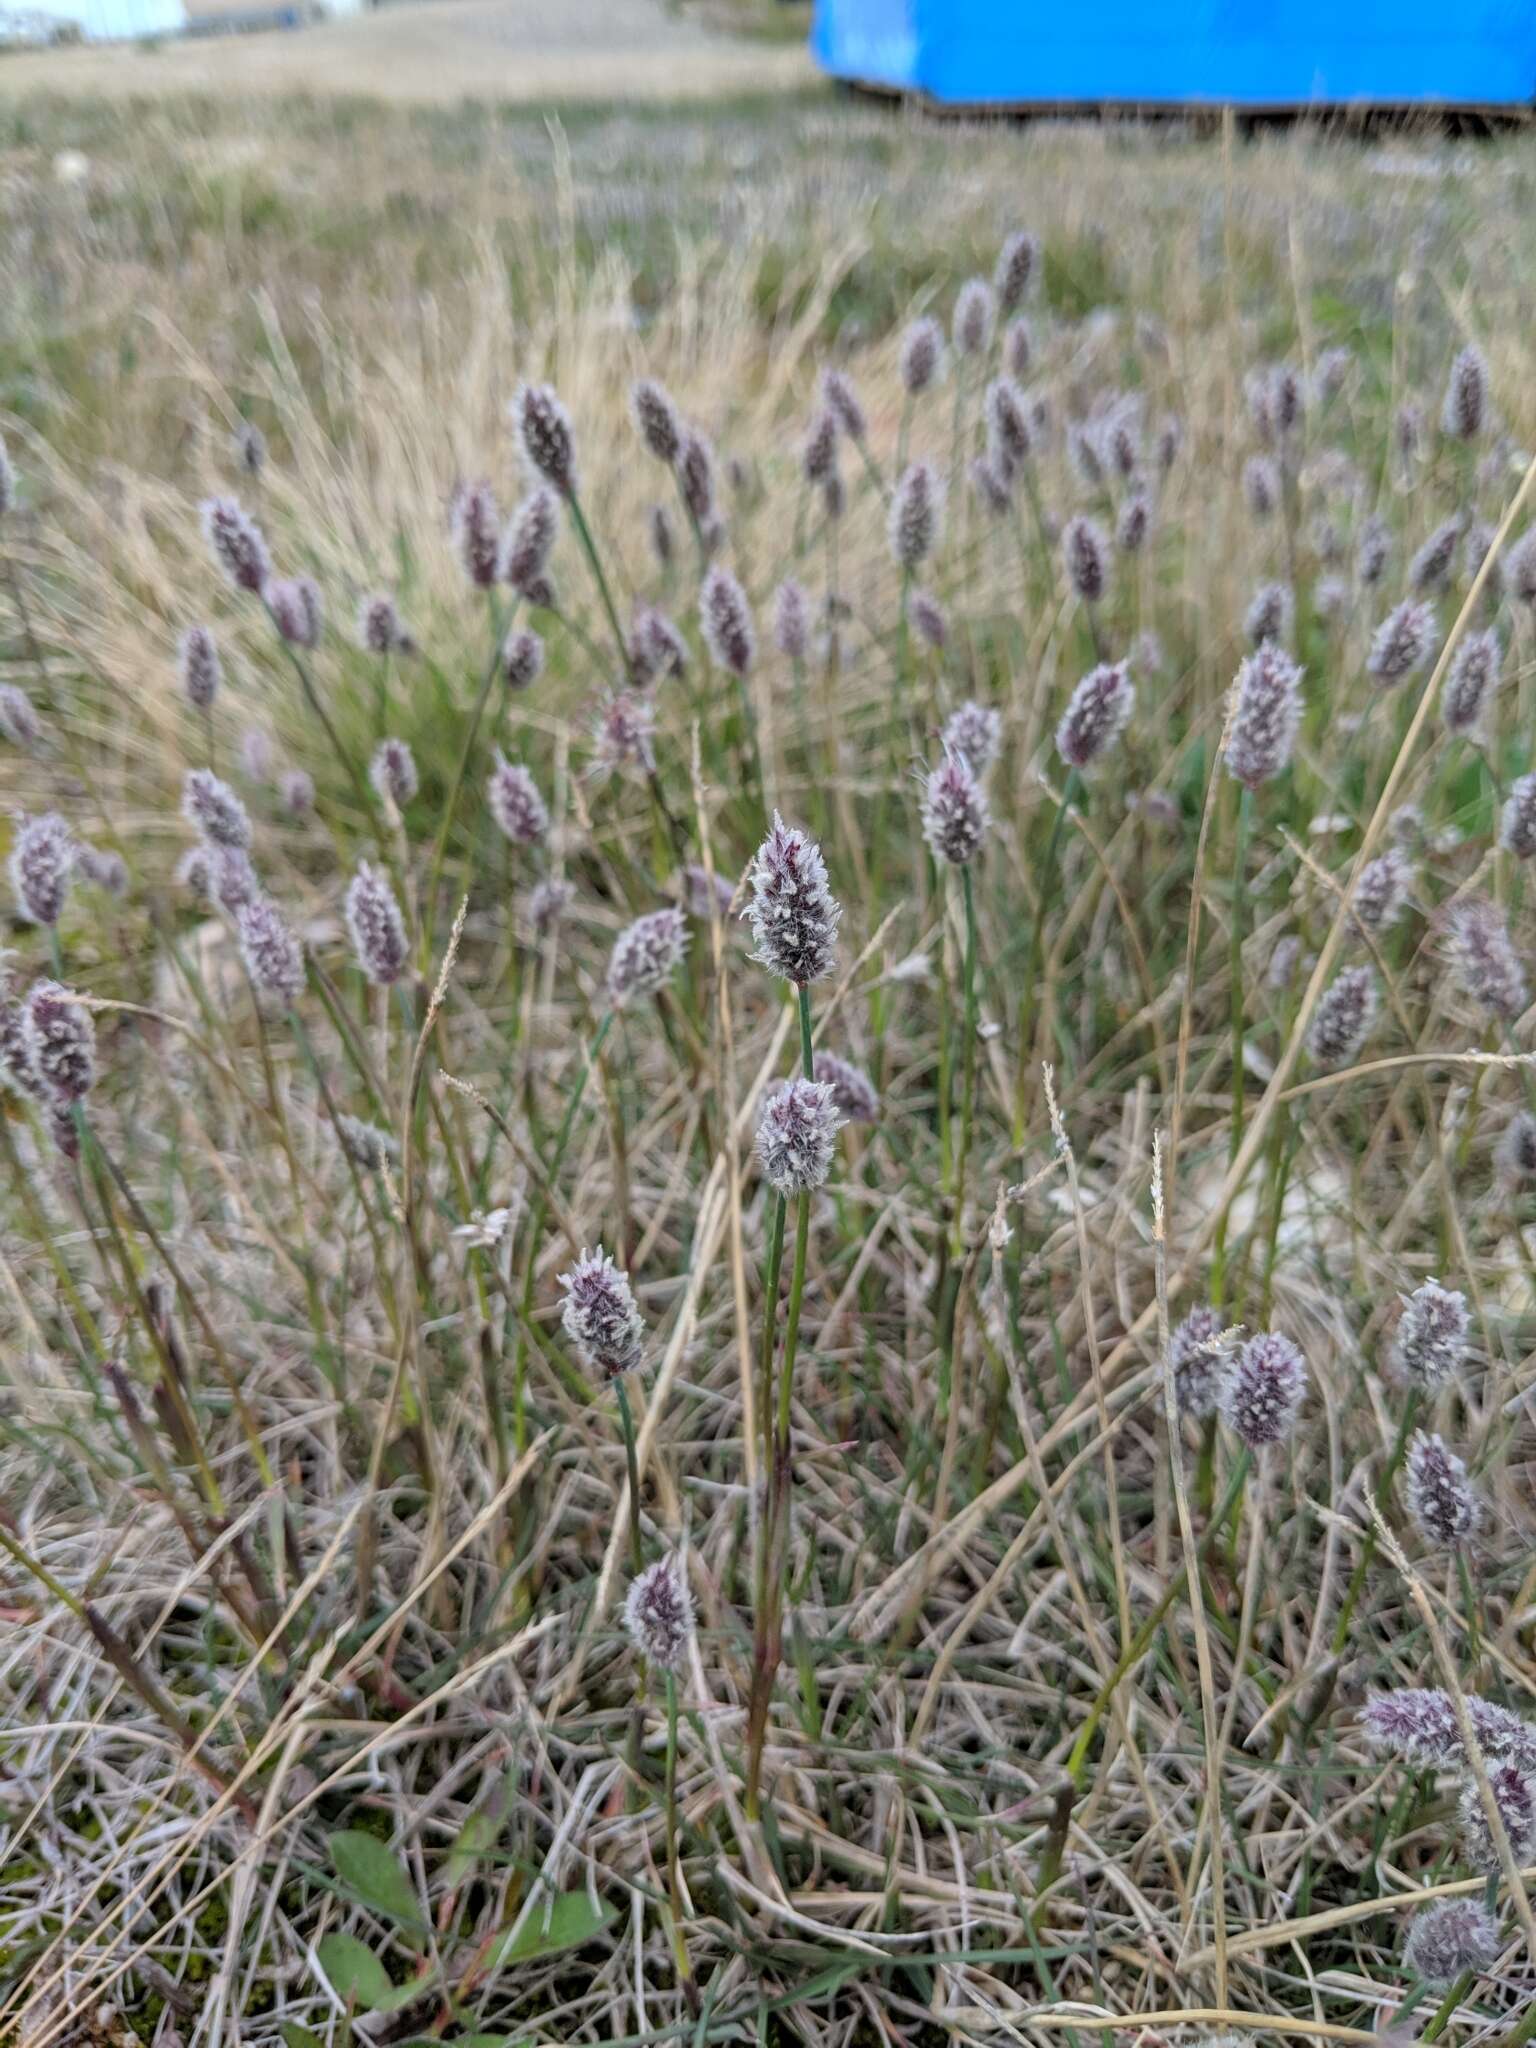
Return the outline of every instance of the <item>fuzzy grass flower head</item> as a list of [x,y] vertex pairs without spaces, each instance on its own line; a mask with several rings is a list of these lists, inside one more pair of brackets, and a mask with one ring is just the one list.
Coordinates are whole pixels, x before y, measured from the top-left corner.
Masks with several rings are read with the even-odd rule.
[[946,751],[943,759],[927,776],[922,803],[922,826],[925,839],[936,857],[951,866],[964,866],[974,859],[982,844],[990,823],[989,806],[976,775],[962,753]]
[[620,932],[611,952],[606,979],[609,1000],[616,1008],[657,993],[668,984],[687,951],[690,936],[683,913],[675,908],[666,908],[640,917]]
[[653,379],[641,379],[632,384],[630,397],[631,411],[637,432],[646,450],[657,460],[670,467],[676,462],[681,446],[683,428],[677,409],[670,395],[660,383]]
[[997,709],[968,700],[956,708],[944,725],[941,737],[945,751],[959,756],[978,779],[985,776],[1000,755],[1002,740],[1002,718]]
[[573,433],[568,413],[551,385],[525,382],[518,387],[511,404],[512,417],[524,458],[529,468],[561,496],[570,497],[575,491],[576,475]]
[[1447,437],[1465,442],[1475,439],[1483,430],[1489,415],[1489,382],[1486,362],[1480,350],[1471,344],[1462,348],[1453,361],[1444,396],[1441,417],[1442,430]]
[[1407,909],[1414,876],[1412,863],[1401,848],[1394,847],[1363,867],[1357,882],[1354,899],[1354,914],[1368,932],[1384,932],[1397,922]]
[[936,319],[925,315],[912,320],[902,335],[899,356],[899,372],[903,388],[909,396],[918,396],[930,388],[944,372],[945,344],[943,331]]
[[[1536,1854],[1536,1776],[1525,1764],[1512,1760],[1490,1762],[1485,1775],[1515,1866],[1527,1866]],[[1479,1871],[1491,1875],[1500,1872],[1504,1866],[1476,1782],[1470,1778],[1461,1793],[1460,1816],[1463,1842],[1468,1859]]]
[[305,988],[306,972],[302,945],[275,904],[268,897],[256,893],[233,912],[242,959],[256,993],[285,1010],[292,1008]]
[[1057,727],[1056,746],[1063,761],[1070,767],[1083,772],[1104,754],[1124,730],[1134,711],[1135,688],[1126,662],[1101,663],[1080,680]]
[[323,628],[323,605],[318,587],[310,577],[270,580],[262,594],[280,638],[289,645],[308,652],[318,647]]
[[888,523],[889,544],[893,560],[905,575],[914,573],[934,550],[941,532],[944,502],[944,485],[938,471],[925,461],[910,464],[901,475],[892,494]]
[[1517,778],[1512,783],[1500,814],[1498,837],[1499,846],[1517,859],[1528,860],[1536,855],[1536,774],[1528,774]]
[[1288,642],[1294,629],[1295,601],[1290,585],[1282,582],[1269,582],[1256,591],[1245,615],[1244,632],[1251,646],[1257,648],[1267,641]]
[[550,822],[548,809],[531,773],[522,763],[510,761],[498,754],[487,787],[487,803],[494,821],[503,835],[512,845],[526,847],[539,843],[548,833]]
[[46,1098],[67,1108],[83,1101],[94,1084],[96,1069],[96,1043],[94,1025],[89,1010],[56,980],[40,980],[31,986],[22,1009],[22,1032],[28,1073],[35,1078]]
[[1301,670],[1288,653],[1273,640],[1267,640],[1240,664],[1233,686],[1235,700],[1227,736],[1225,762],[1228,774],[1246,787],[1254,790],[1283,773],[1291,761],[1302,716]]
[[404,739],[388,736],[378,742],[370,762],[369,780],[376,794],[402,813],[417,793],[419,786],[419,774],[411,747]]
[[1467,1475],[1465,1463],[1450,1450],[1439,1436],[1416,1431],[1408,1452],[1405,1474],[1405,1491],[1409,1516],[1424,1543],[1431,1548],[1448,1548],[1465,1541],[1476,1530],[1480,1517],[1480,1503]]
[[1170,1334],[1167,1355],[1167,1370],[1173,1375],[1175,1398],[1179,1413],[1200,1420],[1216,1412],[1224,1362],[1220,1340],[1226,1328],[1225,1320],[1215,1308],[1202,1304],[1185,1317]]
[[1503,653],[1497,629],[1488,629],[1467,634],[1455,653],[1442,690],[1441,713],[1445,730],[1454,735],[1478,739],[1482,736],[1485,718],[1498,682]]
[[779,1084],[764,1098],[756,1135],[756,1150],[766,1179],[777,1192],[785,1196],[813,1191],[822,1186],[828,1177],[835,1153],[836,1134],[846,1120],[839,1110],[831,1084],[799,1077]]
[[252,829],[249,816],[238,794],[210,770],[194,769],[187,772],[183,780],[182,813],[187,822],[211,845],[248,851],[252,843]]
[[1392,611],[1374,631],[1366,663],[1367,672],[1381,687],[1394,687],[1418,671],[1429,657],[1437,625],[1434,607],[1427,602],[1406,600]]
[[545,485],[537,485],[513,511],[498,547],[496,577],[531,602],[543,584],[558,533],[559,511],[557,496]]
[[755,943],[754,959],[772,973],[802,988],[831,975],[837,958],[837,929],[843,910],[830,891],[826,866],[818,844],[799,828],[787,826],[776,811],[771,829],[754,857],[748,876],[751,895],[743,914],[749,920]]
[[775,594],[773,616],[773,639],[777,651],[787,659],[796,662],[804,661],[809,653],[811,634],[810,602],[802,584],[790,578],[780,584]]
[[984,278],[972,277],[962,284],[956,298],[952,326],[953,345],[960,356],[973,359],[982,356],[990,345],[996,318],[996,303],[992,287]]
[[718,565],[709,570],[700,592],[700,628],[712,659],[731,674],[742,679],[751,671],[756,654],[756,635],[751,612],[745,592],[734,574]]
[[1373,972],[1365,966],[1344,969],[1319,999],[1307,1032],[1307,1049],[1320,1066],[1331,1068],[1346,1065],[1356,1057],[1372,1029],[1379,1013],[1380,994]]
[[1217,1410],[1246,1447],[1253,1451],[1284,1440],[1292,1434],[1307,1390],[1308,1376],[1304,1356],[1295,1344],[1278,1333],[1262,1333],[1248,1340],[1224,1367],[1218,1383]]
[[395,600],[388,593],[373,593],[362,598],[359,603],[356,629],[358,646],[363,652],[379,657],[414,652],[414,642],[403,626]]
[[1425,1393],[1434,1393],[1451,1378],[1466,1356],[1472,1321],[1466,1297],[1460,1291],[1444,1288],[1438,1281],[1431,1279],[1415,1290],[1406,1303],[1390,1351],[1390,1364],[1394,1378]]
[[201,508],[201,523],[211,554],[232,589],[259,596],[271,577],[270,557],[261,531],[235,499],[223,497],[206,500]]
[[674,1674],[681,1666],[696,1625],[692,1599],[681,1565],[669,1556],[656,1560],[632,1581],[625,1604],[624,1621],[636,1648],[649,1664]]
[[835,1106],[844,1119],[851,1123],[875,1124],[880,1117],[880,1097],[875,1085],[863,1068],[825,1049],[816,1051],[813,1061],[813,1078],[831,1089]]
[[31,923],[46,927],[56,926],[64,910],[74,869],[75,843],[67,823],[59,813],[51,811],[19,822],[8,861],[9,877],[20,915]]
[[594,1251],[583,1250],[573,1268],[558,1281],[565,1293],[561,1324],[568,1338],[586,1361],[608,1381],[639,1366],[643,1359],[646,1328],[626,1274],[606,1255],[600,1243]]
[[1069,520],[1062,534],[1062,553],[1069,584],[1076,596],[1085,604],[1099,603],[1107,592],[1110,550],[1108,539],[1099,523],[1087,515],[1078,514]]
[[543,670],[545,658],[545,644],[540,635],[528,628],[518,628],[508,634],[502,646],[501,661],[503,679],[508,689],[514,692],[520,692],[530,688]]
[[1509,1182],[1518,1183],[1536,1180],[1536,1115],[1527,1110],[1518,1110],[1510,1119],[1500,1137],[1495,1154],[1498,1170]]
[[1454,1898],[1437,1902],[1418,1913],[1410,1924],[1401,1949],[1404,1966],[1433,1990],[1442,1992],[1464,1974],[1484,1975],[1498,1959],[1502,1944],[1497,1922],[1477,1898]]
[[391,986],[403,976],[409,963],[409,950],[402,916],[386,875],[380,868],[362,861],[350,883],[345,900],[345,917],[354,952],[369,982],[378,987]]
[[37,745],[42,736],[43,728],[34,706],[24,690],[13,683],[0,684],[0,738],[20,748],[29,749]]
[[1523,1011],[1528,997],[1524,971],[1512,944],[1503,910],[1489,898],[1472,894],[1453,905],[1446,919],[1447,949],[1454,975],[1464,994],[1495,1016],[1511,1021]]
[[602,707],[595,733],[594,766],[600,773],[610,773],[626,768],[634,768],[645,776],[655,771],[654,737],[656,717],[654,704],[645,696],[621,690],[608,697]]
[[214,702],[221,681],[221,668],[217,644],[211,631],[205,625],[193,625],[184,632],[179,643],[179,671],[183,692],[188,703],[196,710],[206,713]]

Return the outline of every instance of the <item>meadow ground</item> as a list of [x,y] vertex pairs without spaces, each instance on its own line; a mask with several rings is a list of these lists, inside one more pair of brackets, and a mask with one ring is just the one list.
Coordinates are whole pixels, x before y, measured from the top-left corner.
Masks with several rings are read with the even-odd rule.
[[929,126],[810,93],[713,105],[390,108],[358,99],[0,99],[0,766],[10,947],[0,1028],[0,2040],[195,2043],[1061,2043],[1259,2038],[1525,2043],[1536,2029],[1531,1433],[1536,1117],[1529,1072],[1536,542],[1528,540],[1536,217],[1529,144]]

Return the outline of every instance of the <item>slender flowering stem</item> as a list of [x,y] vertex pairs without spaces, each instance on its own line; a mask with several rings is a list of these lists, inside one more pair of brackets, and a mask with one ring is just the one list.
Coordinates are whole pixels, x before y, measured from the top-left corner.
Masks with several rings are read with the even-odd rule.
[[634,1423],[624,1375],[620,1374],[614,1382],[625,1447],[628,1480],[630,1545],[633,1567],[637,1573],[643,1568],[643,1552],[639,1500],[639,1478]]
[[617,649],[620,672],[627,676],[630,671],[628,648],[608,582],[591,530],[576,494],[572,490],[567,500],[571,516],[580,544],[592,571]]
[[963,1241],[963,1220],[975,1098],[976,1044],[978,1021],[977,960],[977,928],[972,867],[969,863],[960,867],[965,923],[965,946],[963,970],[963,1022],[961,1108],[951,1234],[951,1254],[958,1259]]
[[[1243,913],[1246,902],[1246,866],[1252,814],[1252,790],[1244,784],[1239,791],[1234,859],[1229,948],[1231,1063],[1231,1114],[1228,1164],[1236,1157],[1242,1139],[1245,1097],[1244,1039],[1245,1009],[1242,962]],[[1213,1250],[1211,1299],[1218,1308],[1225,1301],[1226,1239],[1230,1210],[1225,1210],[1218,1220]]]
[[1022,994],[1014,1109],[1013,1143],[1016,1149],[1023,1145],[1027,1082],[1032,1066],[1032,1046],[1034,1034],[1034,989],[1040,970],[1046,920],[1050,910],[1058,877],[1058,860],[1067,814],[1082,794],[1083,786],[1079,772],[1074,767],[1068,775],[1057,810],[1040,875],[1038,904],[1032,922]]
[[429,865],[423,917],[423,944],[429,954],[435,923],[436,898],[448,841],[489,697],[501,665],[504,625],[493,594],[488,594],[488,609],[491,631],[490,654],[465,732],[464,742],[435,837]]
[[[1377,1548],[1377,1533],[1374,1523],[1364,1533],[1360,1555],[1354,1569],[1335,1625],[1332,1647],[1335,1654],[1340,1654],[1348,1642],[1351,1619]],[[1378,1506],[1384,1510],[1397,1474],[1405,1459],[1420,1404],[1420,1392],[1414,1388],[1408,1393],[1396,1437],[1388,1460],[1377,1482],[1374,1495]]]

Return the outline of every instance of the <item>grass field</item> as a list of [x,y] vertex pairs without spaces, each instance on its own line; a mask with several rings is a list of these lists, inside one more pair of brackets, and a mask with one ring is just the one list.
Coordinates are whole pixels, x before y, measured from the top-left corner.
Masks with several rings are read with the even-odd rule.
[[[1532,1474],[1536,1125],[1529,1057],[1536,617],[1529,314],[1536,250],[1529,143],[925,125],[809,91],[717,104],[389,107],[368,99],[1,98],[0,850],[11,856],[0,1116],[0,2041],[238,2043],[1098,2043],[1242,2038],[1525,2043],[1536,2030]],[[659,379],[694,440],[662,460],[633,418],[636,379]]]

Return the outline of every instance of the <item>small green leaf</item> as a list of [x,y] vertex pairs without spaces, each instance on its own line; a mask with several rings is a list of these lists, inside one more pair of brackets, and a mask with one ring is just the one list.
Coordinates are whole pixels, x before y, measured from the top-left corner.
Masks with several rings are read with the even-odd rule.
[[324,2048],[318,2036],[295,2022],[285,2021],[280,2023],[280,2030],[287,2048]]
[[487,1967],[496,1968],[512,1963],[542,1958],[585,1943],[600,1933],[617,1918],[617,1909],[606,1901],[594,1902],[585,1890],[561,1894],[548,1904],[537,1903],[514,1938],[510,1930],[492,1944]]
[[425,1929],[425,1917],[406,1867],[393,1851],[371,1834],[355,1829],[331,1834],[327,1843],[337,1876],[353,1898],[399,1924],[419,1930]]
[[444,1865],[445,1882],[450,1890],[457,1890],[478,1860],[493,1848],[500,1830],[499,1820],[484,1810],[470,1813]]
[[333,1933],[322,1938],[317,1947],[317,1955],[327,1978],[338,1997],[370,2009],[379,2009],[382,2001],[387,2001],[394,1988],[381,1962],[359,1939],[342,1933]]

